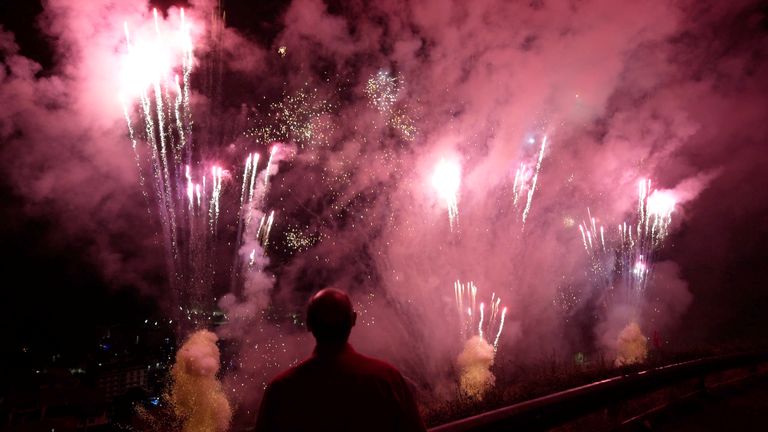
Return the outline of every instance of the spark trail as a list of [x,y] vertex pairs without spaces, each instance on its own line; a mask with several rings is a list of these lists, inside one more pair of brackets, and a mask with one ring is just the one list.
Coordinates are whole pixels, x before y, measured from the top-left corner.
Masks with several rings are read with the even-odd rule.
[[121,82],[118,94],[123,110],[129,137],[140,171],[140,184],[144,184],[142,166],[149,166],[150,197],[155,201],[160,221],[170,285],[176,295],[181,310],[197,326],[197,318],[190,315],[191,309],[199,309],[205,303],[204,296],[210,289],[215,280],[218,237],[226,202],[239,202],[239,208],[230,214],[236,215],[237,231],[235,259],[232,269],[232,283],[234,288],[240,266],[239,249],[246,242],[254,240],[266,248],[275,213],[270,214],[264,229],[255,230],[249,227],[255,212],[263,213],[264,197],[269,186],[270,177],[276,170],[272,163],[279,146],[273,145],[270,151],[268,165],[258,180],[259,153],[248,152],[243,167],[239,201],[226,199],[228,179],[241,173],[230,173],[223,163],[200,160],[201,154],[210,155],[211,150],[196,142],[192,134],[193,116],[190,99],[191,74],[195,65],[194,46],[191,33],[194,25],[181,9],[179,25],[172,28],[154,12],[152,30],[146,34],[132,34],[128,25],[124,23],[125,51],[122,61]]
[[657,251],[662,247],[669,232],[669,228],[676,203],[674,196],[670,192],[653,190],[649,178],[638,181],[638,196],[637,211],[632,220],[623,222],[617,226],[614,237],[602,226],[587,208],[588,218],[578,225],[581,240],[585,251],[590,259],[590,272],[600,288],[614,288],[617,283],[626,288],[626,295],[639,295],[644,292],[651,277]]
[[507,308],[501,306],[501,299],[492,294],[488,309],[484,302],[477,303],[478,288],[473,282],[463,283],[458,279],[454,284],[454,294],[457,311],[460,321],[460,333],[465,346],[457,358],[457,364],[460,370],[459,383],[461,389],[464,394],[475,399],[482,399],[486,392],[495,382],[495,377],[490,369],[494,362],[500,336],[503,331]]
[[[177,291],[189,284],[189,245],[196,242],[182,242],[188,235],[185,231],[187,226],[192,227],[191,221],[184,222],[193,213],[192,198],[195,187],[191,182],[190,167],[179,164],[181,147],[175,143],[186,143],[184,130],[192,117],[179,105],[179,95],[182,90],[176,80],[171,79],[174,67],[185,50],[176,43],[181,39],[189,39],[188,28],[161,30],[156,11],[154,11],[154,34],[132,36],[128,24],[124,22],[125,44],[126,50],[122,64],[122,84],[118,92],[132,145],[140,171],[140,185],[144,184],[141,156],[147,154],[151,168],[153,195],[156,200],[161,221],[170,284]],[[137,105],[143,134],[137,134],[131,114]],[[188,74],[192,62],[185,62],[181,66],[183,72]],[[168,114],[171,106],[178,107],[178,114],[173,118]],[[170,87],[174,89],[175,97],[171,96]],[[185,197],[190,205],[184,206]],[[186,182],[180,181],[183,173]],[[191,46],[187,54],[191,57]]]
[[676,204],[675,199],[670,193],[653,190],[650,179],[643,179],[638,182],[638,208],[634,226],[626,223],[618,227],[619,243],[617,256],[625,286],[629,287],[631,292],[643,292],[646,287],[652,273],[656,253],[662,246],[667,237],[672,213]]
[[460,320],[460,332],[463,340],[476,335],[492,344],[494,351],[498,350],[498,341],[503,329],[507,308],[501,305],[501,299],[493,292],[487,308],[484,301],[478,304],[477,299],[478,287],[471,281],[464,283],[458,280],[454,282],[455,303]]
[[545,151],[547,142],[547,135],[544,135],[543,139],[542,139],[537,161],[530,187],[528,189],[526,204],[522,214],[522,223],[524,227],[526,221],[531,207],[534,195],[537,185],[538,177],[540,172]]
[[[533,200],[538,186],[540,173],[546,154],[548,139],[548,135],[544,135],[541,139],[541,141],[535,156],[529,156],[519,163],[516,169],[512,186],[512,203],[519,215],[523,231],[533,204]],[[537,139],[529,138],[528,144],[534,144]]]

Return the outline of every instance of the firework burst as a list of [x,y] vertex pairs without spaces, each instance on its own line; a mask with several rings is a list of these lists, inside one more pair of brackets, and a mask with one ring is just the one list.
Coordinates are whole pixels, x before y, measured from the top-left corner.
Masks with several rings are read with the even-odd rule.
[[270,144],[274,142],[295,142],[302,148],[309,146],[328,146],[335,129],[331,116],[334,110],[334,105],[322,97],[316,88],[305,87],[291,95],[284,95],[281,101],[270,104],[266,114],[257,116],[253,120],[253,126],[245,132],[245,136],[264,144]]
[[461,320],[461,326],[460,330],[462,339],[468,339],[476,335],[492,344],[495,352],[498,348],[498,342],[504,327],[505,318],[507,313],[507,308],[501,305],[501,299],[493,292],[489,304],[477,301],[478,288],[472,281],[464,283],[458,280],[454,282],[454,293],[457,312]]
[[140,185],[145,184],[140,155],[148,154],[151,175],[152,196],[156,198],[163,234],[171,285],[177,289],[197,286],[209,281],[203,270],[206,266],[195,258],[194,248],[205,248],[206,243],[200,236],[206,223],[200,220],[206,218],[213,231],[220,212],[220,196],[224,171],[219,167],[212,167],[213,181],[211,190],[193,181],[196,167],[180,162],[190,160],[189,142],[191,130],[191,116],[189,100],[189,78],[194,62],[191,26],[181,9],[178,28],[167,28],[161,25],[154,10],[154,32],[132,34],[127,23],[124,24],[125,40],[125,53],[122,60],[121,83],[118,92],[139,171]]
[[619,245],[617,257],[625,285],[635,292],[644,292],[652,272],[656,253],[663,245],[669,232],[669,227],[672,213],[676,204],[674,197],[669,193],[651,189],[651,179],[643,179],[638,182],[638,204],[635,225],[624,223],[618,226]]
[[436,166],[432,176],[432,185],[438,193],[440,199],[447,208],[448,212],[449,222],[451,230],[455,230],[458,225],[458,218],[459,214],[458,205],[458,194],[461,182],[461,168],[458,162],[442,159]]
[[669,232],[669,227],[676,202],[670,192],[652,190],[650,180],[644,179],[638,183],[638,200],[637,211],[633,221],[620,223],[614,234],[608,233],[603,225],[599,224],[588,208],[588,218],[578,225],[582,245],[590,260],[590,273],[599,287],[612,288],[618,280],[631,293],[638,294],[644,291],[652,274],[656,252],[662,247]]
[[380,70],[371,77],[367,82],[365,88],[365,93],[369,101],[370,105],[387,118],[387,125],[398,132],[402,138],[408,141],[412,141],[416,137],[417,131],[414,120],[410,114],[407,104],[397,104],[405,84],[404,78],[400,75],[394,75],[385,70]]
[[[276,171],[278,145],[273,145],[269,152],[266,167],[259,173],[260,155],[253,151],[246,155],[242,170],[229,171],[223,163],[195,160],[203,151],[193,146],[190,78],[195,62],[191,33],[192,25],[181,10],[177,28],[170,28],[155,14],[154,29],[148,34],[135,34],[125,25],[125,53],[122,64],[121,83],[118,95],[122,104],[130,141],[139,167],[139,181],[144,186],[143,163],[151,167],[148,184],[152,189],[144,196],[155,198],[162,227],[170,285],[179,296],[180,308],[187,311],[202,306],[204,295],[215,281],[218,239],[222,217],[229,180],[242,174],[242,182],[239,188],[239,208],[230,214],[237,215],[237,236],[235,240],[235,262],[232,269],[232,286],[236,284],[240,267],[240,249],[248,242],[257,241],[263,251],[269,243],[276,212],[264,212],[264,198],[269,188],[270,178]],[[298,138],[317,138],[305,130],[297,130]],[[242,259],[251,263],[258,257],[245,255]],[[298,121],[297,114],[288,121]],[[302,105],[295,100],[289,100],[295,105]],[[250,226],[258,222],[258,228]]]
[[397,100],[401,87],[401,78],[390,73],[384,70],[380,70],[369,79],[366,84],[365,92],[372,106],[376,108],[379,112],[386,113],[391,112]]
[[[547,149],[548,135],[545,135],[541,138],[540,143],[535,159],[527,161],[520,162],[515,172],[512,192],[513,196],[512,200],[515,207],[520,213],[520,218],[523,229],[528,218],[533,203],[533,199],[538,185],[538,180]],[[530,137],[528,144],[534,144],[536,140]]]
[[606,288],[611,286],[612,282],[613,260],[613,254],[614,250],[611,244],[611,237],[606,244],[606,238],[605,227],[597,222],[597,220],[592,214],[589,208],[587,210],[587,220],[583,220],[578,226],[584,248],[590,259],[590,273],[593,280],[596,285]]

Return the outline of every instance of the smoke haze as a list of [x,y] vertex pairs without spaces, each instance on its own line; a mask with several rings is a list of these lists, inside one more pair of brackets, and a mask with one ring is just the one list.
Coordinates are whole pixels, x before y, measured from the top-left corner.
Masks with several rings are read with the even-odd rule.
[[[509,311],[496,356],[528,361],[549,355],[606,350],[614,354],[656,332],[671,343],[720,341],[742,325],[751,329],[761,322],[766,277],[762,269],[768,197],[762,185],[768,124],[766,41],[768,26],[764,4],[746,1],[545,2],[464,1],[387,2],[296,0],[280,5],[278,16],[267,30],[221,26],[212,1],[192,1],[185,11],[202,26],[194,32],[197,64],[192,79],[194,136],[204,147],[198,158],[222,163],[233,175],[224,185],[224,210],[236,215],[244,157],[253,150],[266,157],[273,142],[281,142],[281,153],[270,168],[271,184],[253,218],[276,211],[269,246],[247,243],[237,250],[220,247],[223,263],[238,255],[237,269],[256,254],[233,293],[227,275],[215,280],[208,293],[228,315],[229,323],[217,331],[223,338],[236,341],[239,353],[227,389],[247,381],[247,389],[233,396],[235,402],[252,406],[271,375],[307,354],[312,345],[301,326],[304,304],[312,292],[332,284],[349,292],[361,317],[351,339],[360,351],[390,360],[427,392],[448,397],[455,387],[454,367],[466,368],[464,346],[451,290],[454,280],[474,280],[483,297],[500,296]],[[177,307],[168,291],[158,219],[139,185],[139,175],[117,93],[124,22],[137,32],[153,23],[150,6],[142,2],[48,0],[37,23],[53,48],[53,65],[45,70],[35,59],[23,55],[11,32],[0,29],[0,98],[0,133],[3,176],[27,212],[56,222],[51,237],[62,243],[76,240],[110,286],[129,286],[154,297],[169,311]],[[677,199],[668,239],[658,252],[647,290],[634,302],[607,301],[603,288],[593,282],[577,225],[589,211],[611,234],[637,211],[637,183],[645,178]],[[457,227],[451,230],[447,209],[431,184],[434,167],[444,158],[461,164]],[[535,190],[515,204],[516,169],[524,162],[529,185],[546,135]],[[174,25],[179,9],[171,6],[159,19]],[[482,358],[482,374],[488,372],[494,356]]]

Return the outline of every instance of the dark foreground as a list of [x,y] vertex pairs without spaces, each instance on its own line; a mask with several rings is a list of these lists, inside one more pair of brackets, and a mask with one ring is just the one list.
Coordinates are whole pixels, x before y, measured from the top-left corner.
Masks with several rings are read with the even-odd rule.
[[[432,432],[486,431],[507,430],[525,431],[556,430],[570,431],[637,430],[753,430],[768,430],[759,426],[768,422],[759,418],[765,411],[759,408],[768,408],[768,351],[710,357],[626,373],[618,376],[490,411],[433,428]],[[709,420],[710,416],[718,419],[719,424]]]
[[664,432],[711,431],[768,431],[768,378],[764,377],[760,380],[717,391],[711,391],[703,395],[693,398],[670,409],[649,418],[632,426],[632,430],[641,431],[648,430]]

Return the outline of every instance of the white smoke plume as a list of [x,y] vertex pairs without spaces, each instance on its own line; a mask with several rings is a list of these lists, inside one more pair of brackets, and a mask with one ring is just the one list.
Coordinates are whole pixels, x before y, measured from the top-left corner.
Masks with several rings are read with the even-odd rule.
[[479,335],[475,335],[466,342],[462,351],[456,359],[460,374],[459,382],[462,392],[466,395],[479,400],[482,399],[485,394],[495,383],[495,375],[489,370],[494,363],[495,351],[492,345]]
[[616,358],[614,364],[617,366],[622,366],[642,363],[646,360],[648,348],[647,345],[648,340],[643,334],[637,322],[631,322],[620,332],[616,341]]
[[177,418],[182,423],[182,432],[224,432],[228,430],[232,416],[232,409],[220,382],[217,377],[220,367],[220,354],[216,343],[218,339],[214,333],[206,330],[198,330],[188,337],[176,354],[176,360],[171,370],[172,379],[169,397],[169,401]]

